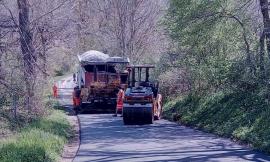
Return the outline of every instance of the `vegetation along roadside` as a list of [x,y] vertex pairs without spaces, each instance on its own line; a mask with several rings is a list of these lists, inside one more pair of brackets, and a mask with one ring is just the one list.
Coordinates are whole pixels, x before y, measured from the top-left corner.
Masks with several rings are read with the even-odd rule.
[[176,121],[188,126],[196,127],[205,131],[208,132],[214,133],[221,136],[231,138],[237,140],[242,143],[247,144],[261,151],[270,153],[270,125],[269,127],[270,120],[269,118],[270,112],[268,104],[261,96],[256,93],[228,92],[219,92],[208,96],[203,97],[192,94],[187,95],[186,97],[175,99],[166,103],[164,107],[165,110],[164,117],[170,120]]
[[51,162],[59,160],[60,156],[65,144],[73,135],[72,129],[66,115],[63,111],[53,109],[48,112],[48,114],[41,118],[29,123],[28,125],[20,129],[16,135],[10,137],[0,141],[0,161],[4,162],[19,161],[30,161],[41,162],[46,161]]

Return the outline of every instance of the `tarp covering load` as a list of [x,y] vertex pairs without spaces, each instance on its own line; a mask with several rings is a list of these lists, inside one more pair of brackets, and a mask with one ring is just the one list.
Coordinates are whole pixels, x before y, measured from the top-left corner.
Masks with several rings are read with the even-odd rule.
[[81,64],[89,64],[93,63],[94,64],[98,64],[98,63],[102,64],[106,63],[108,58],[109,58],[109,55],[103,53],[98,51],[93,50],[89,50],[91,51],[88,51],[80,55],[78,55],[78,58]]
[[111,57],[107,58],[106,62],[107,60],[107,63],[129,63],[130,62],[129,58],[117,57]]
[[82,65],[91,64],[98,64],[115,63],[128,63],[130,62],[128,58],[118,57],[111,57],[108,55],[98,51],[92,50],[91,50],[79,55],[78,54],[78,58],[80,62]]

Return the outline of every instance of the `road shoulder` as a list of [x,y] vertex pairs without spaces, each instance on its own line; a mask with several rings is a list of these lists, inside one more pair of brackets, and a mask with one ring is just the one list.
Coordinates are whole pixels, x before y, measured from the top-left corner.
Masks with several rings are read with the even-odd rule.
[[68,120],[70,123],[74,132],[74,135],[68,142],[64,147],[61,157],[60,162],[72,162],[73,160],[76,156],[78,149],[79,151],[80,141],[80,124],[79,119],[78,117],[74,115],[70,115],[69,117],[68,115]]

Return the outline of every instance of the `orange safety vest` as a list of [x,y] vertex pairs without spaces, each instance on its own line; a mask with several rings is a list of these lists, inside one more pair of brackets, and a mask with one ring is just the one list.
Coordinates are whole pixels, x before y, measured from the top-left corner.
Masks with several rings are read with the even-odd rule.
[[53,87],[53,96],[56,97],[58,96],[57,91],[57,86],[55,84]]
[[121,89],[120,89],[117,95],[117,108],[118,110],[122,110],[123,108],[124,93],[125,92]]
[[80,97],[75,97],[75,92],[72,93],[73,98],[72,96],[73,102],[73,106],[79,106],[81,101]]

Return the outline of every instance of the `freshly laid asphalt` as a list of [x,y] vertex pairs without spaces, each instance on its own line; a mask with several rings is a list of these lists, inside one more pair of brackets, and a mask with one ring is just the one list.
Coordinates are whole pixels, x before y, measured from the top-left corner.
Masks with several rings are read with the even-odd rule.
[[[257,152],[233,142],[228,139],[221,138],[214,135],[178,125],[178,124],[164,120],[155,121],[153,125],[135,125],[127,126],[123,124],[121,117],[114,117],[110,114],[80,114],[79,117],[81,128],[81,144],[74,162],[128,162],[154,162],[156,161],[161,162],[165,161],[174,162],[236,162],[254,161],[259,162],[270,161],[270,156]],[[71,97],[72,87],[66,87],[63,85],[59,93],[62,105],[70,105],[71,101]]]
[[83,114],[79,116],[81,127],[81,143],[80,148],[74,162],[91,161],[99,162],[112,161],[114,162],[119,161],[135,161],[146,162],[163,161],[204,162],[209,161],[213,162],[224,161],[229,162],[238,161],[270,161],[270,157],[243,147],[234,143],[230,140],[217,137],[214,135],[195,130],[164,120],[156,121],[153,125],[133,126],[127,126],[123,125],[122,118],[118,117],[116,118],[109,114]]

